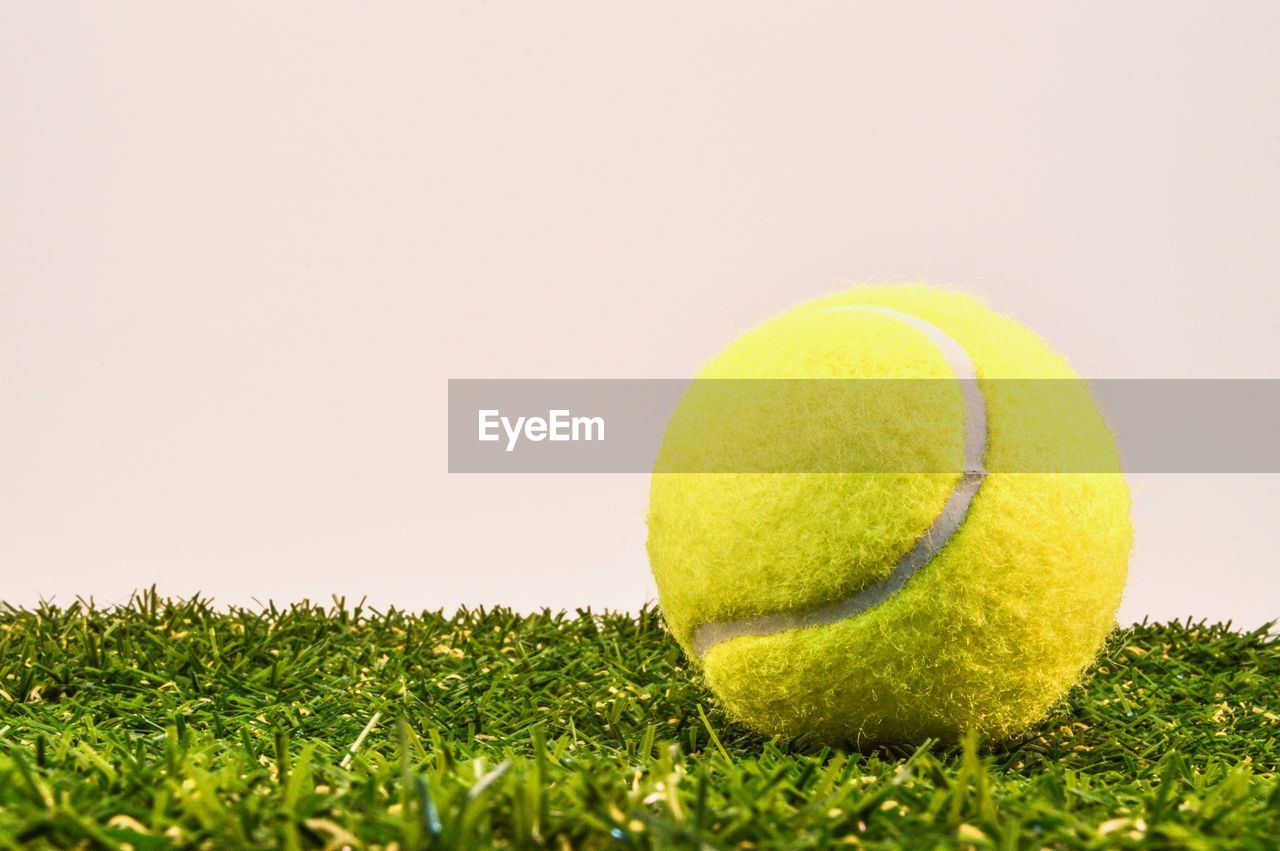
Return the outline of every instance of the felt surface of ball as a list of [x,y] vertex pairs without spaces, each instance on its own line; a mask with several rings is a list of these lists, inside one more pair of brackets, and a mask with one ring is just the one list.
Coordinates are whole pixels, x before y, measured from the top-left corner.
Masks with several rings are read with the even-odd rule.
[[[699,379],[767,379],[753,395],[715,393],[733,382],[695,382],[669,422],[650,491],[648,551],[666,623],[732,717],[763,733],[859,744],[957,738],[971,728],[998,739],[1026,732],[1077,681],[1114,625],[1132,542],[1129,496],[1109,430],[1081,381],[1038,381],[1076,377],[1066,362],[1030,330],[968,296],[924,287],[865,286],[802,305],[742,335],[706,366]],[[825,383],[788,379],[902,379],[896,383],[862,382],[855,412],[842,405],[838,392],[809,393]],[[910,405],[894,394],[880,387],[911,386]],[[852,469],[876,472],[830,472],[833,457]],[[726,473],[714,463],[719,455],[740,467]]]

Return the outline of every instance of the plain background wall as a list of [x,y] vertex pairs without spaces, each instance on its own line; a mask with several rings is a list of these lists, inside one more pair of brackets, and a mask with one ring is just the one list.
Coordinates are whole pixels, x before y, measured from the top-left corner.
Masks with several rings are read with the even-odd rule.
[[[1077,4],[625,3],[31,3],[0,0],[0,597],[18,603],[91,594],[108,603],[155,582],[167,594],[207,593],[224,602],[367,596],[373,604],[450,608],[460,603],[634,608],[653,595],[643,550],[645,476],[451,477],[446,473],[445,384],[447,377],[684,377],[743,329],[795,302],[858,280],[934,279],[977,293],[1039,329],[1089,377],[1276,377],[1280,340],[1280,6],[1270,2]],[[1280,614],[1277,476],[1136,477],[1138,541],[1123,618],[1194,616],[1254,625]]]

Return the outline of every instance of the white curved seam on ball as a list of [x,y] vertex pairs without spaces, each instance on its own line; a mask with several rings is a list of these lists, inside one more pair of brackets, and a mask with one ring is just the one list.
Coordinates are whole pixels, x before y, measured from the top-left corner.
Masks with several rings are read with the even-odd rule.
[[906,554],[900,559],[886,578],[844,599],[801,611],[761,615],[742,619],[704,623],[695,628],[692,638],[693,651],[700,660],[717,644],[745,635],[768,635],[799,628],[831,624],[860,614],[884,602],[904,586],[912,576],[936,557],[963,524],[973,500],[986,476],[984,465],[988,436],[986,402],[979,385],[976,367],[967,349],[936,326],[918,317],[880,306],[833,306],[829,311],[872,311],[903,321],[923,334],[940,352],[960,383],[964,412],[964,471],[939,514]]

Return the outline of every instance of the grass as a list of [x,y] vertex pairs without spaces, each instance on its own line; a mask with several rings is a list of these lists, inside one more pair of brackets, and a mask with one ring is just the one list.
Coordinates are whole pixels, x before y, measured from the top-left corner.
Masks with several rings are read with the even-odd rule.
[[0,847],[168,848],[172,847],[609,848],[1035,847],[1275,848],[1280,840],[1280,643],[1274,635],[1200,624],[1144,625],[1116,633],[1085,686],[1074,691],[1032,737],[995,750],[971,739],[959,747],[888,748],[862,754],[763,739],[728,722],[693,675],[656,615],[516,614],[502,609],[443,615],[304,605],[263,611],[219,610],[202,601],[166,601],[141,593],[128,606],[103,610],[84,604],[28,610],[0,607]]

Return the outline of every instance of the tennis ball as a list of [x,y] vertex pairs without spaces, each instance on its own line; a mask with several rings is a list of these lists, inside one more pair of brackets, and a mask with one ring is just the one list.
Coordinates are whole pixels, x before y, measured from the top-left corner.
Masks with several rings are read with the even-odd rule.
[[[698,379],[780,379],[776,381],[694,381],[667,426],[651,482],[648,551],[666,623],[732,717],[765,734],[860,744],[957,738],[971,728],[999,740],[1031,729],[1079,678],[1111,630],[1123,588],[1132,538],[1129,495],[1110,432],[1083,382],[1026,380],[1075,378],[1068,364],[1030,330],[966,295],[919,286],[864,286],[802,305],[744,334],[707,365]],[[852,378],[904,379],[889,382],[791,381]]]

